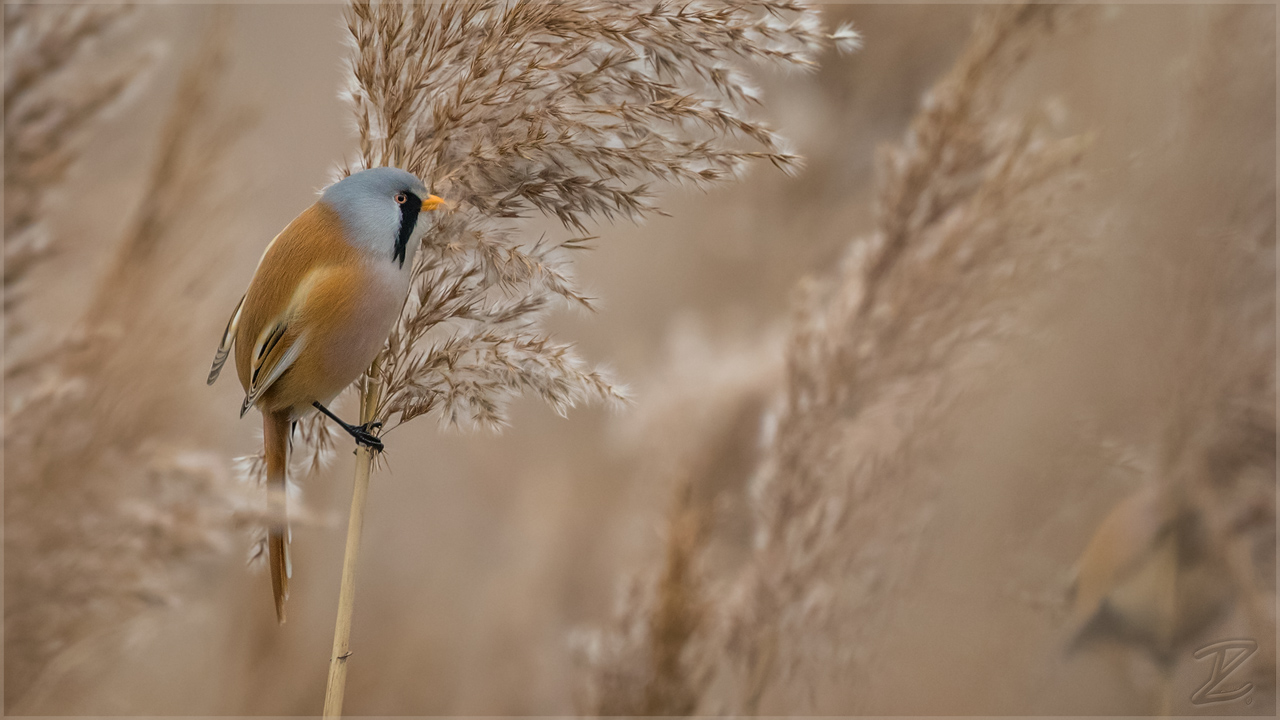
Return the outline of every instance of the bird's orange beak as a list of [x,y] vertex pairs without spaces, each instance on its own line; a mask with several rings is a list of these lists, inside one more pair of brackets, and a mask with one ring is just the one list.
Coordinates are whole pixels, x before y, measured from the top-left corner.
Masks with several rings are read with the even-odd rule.
[[447,205],[446,201],[439,197],[434,195],[429,195],[422,200],[421,210],[429,212],[435,210],[444,205]]

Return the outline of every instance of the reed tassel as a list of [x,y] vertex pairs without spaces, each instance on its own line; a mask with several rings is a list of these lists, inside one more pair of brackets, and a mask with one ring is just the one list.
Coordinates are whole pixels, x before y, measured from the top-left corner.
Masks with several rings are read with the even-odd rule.
[[[409,297],[362,394],[362,423],[380,419],[389,429],[431,414],[447,426],[504,427],[510,401],[523,394],[538,395],[560,415],[586,401],[623,402],[626,391],[540,327],[545,315],[563,304],[591,308],[591,299],[576,289],[569,269],[572,252],[583,248],[588,226],[607,220],[636,220],[657,211],[651,186],[660,183],[700,189],[735,178],[749,162],[762,160],[788,171],[800,163],[777,134],[748,111],[759,101],[747,76],[727,63],[757,61],[810,69],[823,45],[856,46],[857,34],[845,27],[830,35],[821,31],[814,11],[790,0],[691,2],[677,7],[569,0],[554,3],[457,0],[402,3],[348,0],[345,16],[351,42],[347,90],[360,139],[359,156],[338,168],[339,176],[370,167],[394,166],[414,174],[453,206],[438,215],[415,260]],[[340,717],[347,666],[355,568],[372,455],[360,448],[324,717]],[[558,242],[531,239],[513,220],[536,214],[555,219],[574,236]]]

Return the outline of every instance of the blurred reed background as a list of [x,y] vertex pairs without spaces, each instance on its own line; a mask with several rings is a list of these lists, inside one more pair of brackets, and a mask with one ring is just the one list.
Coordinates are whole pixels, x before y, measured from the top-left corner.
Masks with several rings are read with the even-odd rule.
[[[764,100],[758,111],[806,160],[794,178],[761,163],[738,181],[704,191],[664,187],[656,200],[669,216],[589,226],[594,250],[578,255],[575,274],[599,312],[556,312],[549,325],[631,388],[625,408],[577,407],[565,419],[535,400],[517,401],[501,434],[417,424],[392,434],[387,465],[370,487],[346,704],[347,714],[1102,714],[1275,713],[1275,9],[1267,6],[983,6],[822,5],[828,30],[850,21],[865,39],[857,54],[824,53],[815,72],[755,70]],[[358,149],[345,88],[343,6],[5,6],[5,712],[12,714],[316,714],[330,646],[352,461],[343,442],[328,468],[302,481],[308,513],[295,529],[290,623],[276,627],[265,574],[244,564],[266,503],[231,465],[260,446],[257,418],[236,422],[239,388],[202,384],[216,338],[265,245]],[[1260,648],[1221,688],[1256,683],[1247,699],[1198,707],[1190,699],[1212,674],[1195,649],[1226,638],[1254,638]],[[531,218],[520,232],[565,236],[558,224]]]

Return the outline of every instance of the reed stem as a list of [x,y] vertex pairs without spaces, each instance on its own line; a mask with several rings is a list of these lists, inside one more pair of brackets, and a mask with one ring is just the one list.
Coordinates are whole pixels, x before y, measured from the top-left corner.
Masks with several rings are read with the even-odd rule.
[[[342,573],[334,639],[323,710],[323,718],[341,718],[350,650],[350,637],[353,614],[356,567],[361,539],[365,504],[374,455],[370,448],[357,444],[354,484]],[[360,423],[369,423],[375,418],[382,383],[378,380],[380,362],[375,361],[364,381],[361,396]]]

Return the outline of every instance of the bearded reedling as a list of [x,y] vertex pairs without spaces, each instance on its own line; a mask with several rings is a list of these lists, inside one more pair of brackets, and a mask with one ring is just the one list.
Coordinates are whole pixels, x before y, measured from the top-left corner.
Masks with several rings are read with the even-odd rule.
[[272,519],[268,535],[269,561],[277,618],[282,624],[291,571],[287,548],[286,473],[290,425],[316,409],[335,421],[360,444],[380,452],[377,423],[356,426],[343,422],[325,406],[365,371],[383,347],[407,297],[415,253],[432,220],[431,212],[443,204],[416,176],[396,168],[380,167],[357,172],[327,188],[319,200],[296,218],[268,245],[246,292],[229,320],[207,380],[214,383],[234,345],[237,374],[246,393],[240,416],[256,405],[263,415],[269,505]]
[[1222,614],[1233,598],[1233,587],[1225,567],[1209,545],[1202,515],[1170,488],[1152,482],[1116,505],[1101,523],[1076,564],[1072,592],[1067,651],[1072,652],[1099,641],[1120,642],[1145,652],[1152,659],[1161,676],[1160,714],[1167,717],[1172,711],[1171,678],[1179,649]]

